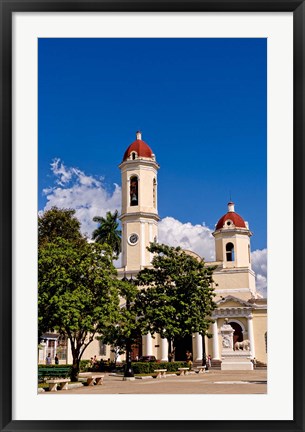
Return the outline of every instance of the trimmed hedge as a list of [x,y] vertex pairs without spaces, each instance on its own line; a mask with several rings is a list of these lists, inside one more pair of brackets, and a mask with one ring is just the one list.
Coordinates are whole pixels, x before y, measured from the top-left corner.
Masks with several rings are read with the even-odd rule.
[[187,366],[186,362],[180,362],[176,361],[178,362],[132,362],[132,367],[135,374],[149,374],[154,373],[154,370],[159,369],[167,369],[168,372],[177,372],[178,368],[187,367]]
[[60,364],[58,365],[54,364],[48,365],[42,364],[38,364],[38,368],[40,369],[47,368],[71,368],[72,366],[72,364]]
[[[55,368],[59,368],[61,369],[66,368],[70,370],[72,368],[72,364],[57,364],[59,365],[54,364],[48,365],[42,364],[38,364],[38,366],[39,370],[48,368],[48,369],[52,368],[57,369]],[[88,370],[90,365],[90,360],[81,360],[80,363],[80,371],[84,371],[84,372]]]

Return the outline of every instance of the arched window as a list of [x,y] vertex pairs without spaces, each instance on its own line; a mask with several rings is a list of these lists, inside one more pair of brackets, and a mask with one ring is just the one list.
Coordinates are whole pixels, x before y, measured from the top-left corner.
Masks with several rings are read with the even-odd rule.
[[133,152],[131,153],[132,159],[133,160],[135,160],[137,155],[135,154],[137,153]]
[[134,206],[138,205],[138,178],[135,176],[130,178],[130,206]]
[[154,177],[153,182],[153,207],[156,207],[156,180]]
[[267,333],[266,331],[264,335],[265,339],[265,348],[267,354]]
[[233,243],[227,243],[226,246],[226,260],[229,261],[233,261],[235,260],[234,255],[234,247]]

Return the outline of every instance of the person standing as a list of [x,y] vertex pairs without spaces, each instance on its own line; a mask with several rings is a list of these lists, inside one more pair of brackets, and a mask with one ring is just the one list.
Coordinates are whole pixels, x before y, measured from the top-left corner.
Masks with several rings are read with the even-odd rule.
[[169,358],[169,362],[174,362],[175,360],[175,346],[171,352],[170,352],[168,356]]
[[59,363],[59,359],[56,353],[55,358],[55,364],[58,365]]
[[51,365],[52,363],[51,355],[50,352],[46,358],[46,365]]
[[95,354],[92,361],[92,368],[93,370],[97,370],[99,365],[98,362],[97,356]]
[[186,351],[186,359],[187,365],[191,368],[193,363],[192,362],[192,353],[190,351]]

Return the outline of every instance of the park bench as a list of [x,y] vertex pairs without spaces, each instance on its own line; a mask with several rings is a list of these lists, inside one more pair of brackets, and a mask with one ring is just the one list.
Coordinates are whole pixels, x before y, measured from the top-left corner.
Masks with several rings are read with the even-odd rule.
[[178,368],[178,372],[180,376],[186,375],[186,372],[190,369],[187,367],[183,367],[185,368]]
[[104,376],[103,374],[93,373],[87,372],[83,372],[85,373],[79,373],[78,377],[79,376],[81,378],[86,378],[87,380],[87,385],[89,386],[93,386],[95,381],[96,386],[97,385],[102,385]]
[[47,382],[49,385],[49,391],[57,391],[57,386],[59,383],[61,391],[62,390],[68,390],[68,382],[70,382],[70,379],[66,378],[59,378],[55,379],[52,379],[46,380],[46,384]]
[[199,373],[204,373],[206,368],[206,366],[197,366],[198,372]]
[[158,369],[154,370],[155,374],[156,372],[157,374],[156,378],[163,378],[161,377],[165,378],[166,376],[167,369]]
[[67,378],[69,375],[71,368],[71,367],[45,367],[41,368],[38,368],[38,380],[40,381],[44,381],[47,377],[47,379],[58,378]]

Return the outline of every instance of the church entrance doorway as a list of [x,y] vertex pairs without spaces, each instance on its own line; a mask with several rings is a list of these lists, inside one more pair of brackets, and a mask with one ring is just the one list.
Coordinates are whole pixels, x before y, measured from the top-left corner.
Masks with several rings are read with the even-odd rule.
[[242,342],[243,340],[243,335],[242,328],[238,323],[234,322],[229,322],[229,323],[234,330],[233,337],[233,346],[234,346],[236,342]]
[[186,361],[186,351],[190,351],[193,355],[192,350],[192,336],[190,335],[182,338],[180,337],[175,337],[174,341],[175,355],[175,361]]
[[131,346],[131,360],[134,361],[138,360],[142,355],[142,338],[139,338],[136,342],[136,343]]

